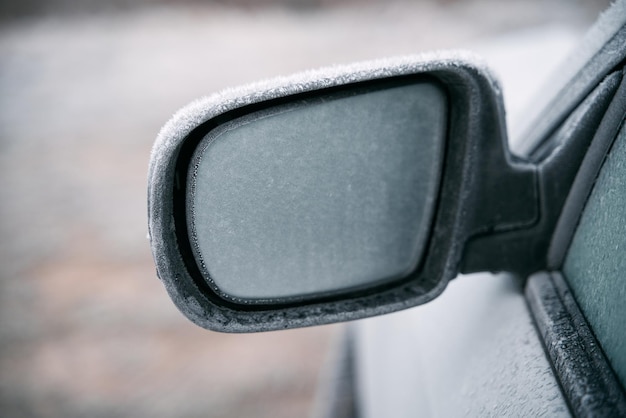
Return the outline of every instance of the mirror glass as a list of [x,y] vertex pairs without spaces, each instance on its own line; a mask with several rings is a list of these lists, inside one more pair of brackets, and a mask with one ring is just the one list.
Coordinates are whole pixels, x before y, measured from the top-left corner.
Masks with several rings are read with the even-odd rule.
[[312,98],[300,99],[235,119],[212,130],[200,142],[191,161],[187,186],[187,222],[194,255],[205,280],[225,298],[242,303],[281,303],[296,299],[314,298],[383,284],[406,277],[418,267],[427,245],[441,177],[447,113],[446,93],[435,81],[406,81],[348,87]]

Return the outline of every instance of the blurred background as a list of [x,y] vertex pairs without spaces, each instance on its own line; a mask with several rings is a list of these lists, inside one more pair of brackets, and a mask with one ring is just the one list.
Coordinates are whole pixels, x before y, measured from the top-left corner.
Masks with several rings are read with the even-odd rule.
[[[515,115],[540,84],[535,75],[549,72],[557,57],[565,54],[609,1],[521,0],[436,1],[227,0],[213,1],[137,0],[0,0],[0,417],[302,417],[314,410],[317,382],[327,373],[341,325],[250,335],[227,335],[206,331],[191,324],[176,310],[156,277],[146,236],[146,180],[149,152],[158,130],[175,110],[197,97],[231,86],[324,65],[445,48],[470,48],[482,53],[502,76],[509,114]],[[537,69],[537,55],[545,52],[545,68]]]

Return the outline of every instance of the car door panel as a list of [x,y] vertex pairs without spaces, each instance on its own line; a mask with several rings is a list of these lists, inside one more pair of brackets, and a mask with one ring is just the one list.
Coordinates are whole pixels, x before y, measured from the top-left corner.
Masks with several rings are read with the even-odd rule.
[[568,409],[534,326],[524,297],[522,279],[508,274],[478,274],[457,277],[442,296],[426,305],[390,315],[361,321],[356,324],[356,364],[357,400],[362,417],[469,416],[569,416]]
[[[393,410],[392,416],[588,416],[625,416],[624,376],[626,368],[626,334],[623,321],[626,317],[625,240],[626,140],[619,138],[614,145],[596,182],[597,169],[577,174],[590,186],[597,183],[574,236],[574,229],[587,195],[575,211],[571,234],[564,234],[560,224],[547,256],[552,267],[565,273],[542,273],[531,278],[524,294],[522,280],[513,276],[481,274],[456,278],[441,299],[407,312],[365,321],[357,325],[356,363],[357,403],[367,417]],[[536,111],[538,119],[512,149],[537,161],[549,156],[558,146],[555,141],[566,141],[579,130],[590,138],[607,129],[607,116],[592,121],[576,120],[576,109],[586,104],[604,80],[613,102],[624,101],[623,88],[617,89],[622,77],[619,66],[626,54],[626,2],[620,2],[593,29],[560,83],[561,92],[551,99],[547,95],[540,102],[551,103],[543,113]],[[465,307],[463,296],[488,310],[496,319]],[[490,280],[518,283],[519,291],[504,292],[501,282],[489,284]],[[503,339],[501,332],[512,329],[524,339],[523,343],[512,334]],[[618,122],[623,124],[623,113],[610,117]],[[601,110],[610,114],[610,107],[605,100]],[[467,335],[490,342],[483,346]],[[598,156],[600,164],[606,153],[605,149]],[[454,332],[460,328],[471,333]],[[571,334],[558,334],[567,329]],[[612,77],[605,76],[616,70]]]

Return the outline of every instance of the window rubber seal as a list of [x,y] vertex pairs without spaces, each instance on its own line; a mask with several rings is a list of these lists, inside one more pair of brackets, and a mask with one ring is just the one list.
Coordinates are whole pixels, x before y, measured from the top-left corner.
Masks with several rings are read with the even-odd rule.
[[554,372],[573,416],[578,417],[608,417],[626,416],[626,395],[593,333],[578,306],[561,273],[557,272],[541,272],[531,276],[526,284],[525,294],[531,313]]

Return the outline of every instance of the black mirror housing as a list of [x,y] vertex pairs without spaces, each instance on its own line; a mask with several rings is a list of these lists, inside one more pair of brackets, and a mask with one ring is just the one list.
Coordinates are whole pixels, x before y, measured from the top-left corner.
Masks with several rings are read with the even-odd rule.
[[[502,97],[496,80],[481,62],[470,54],[436,54],[377,61],[320,70],[231,90],[194,102],[177,113],[160,132],[152,152],[148,186],[149,234],[158,274],[175,304],[192,322],[209,329],[228,332],[245,332],[284,329],[351,320],[387,313],[426,303],[440,294],[450,279],[459,274],[463,258],[472,260],[473,254],[467,254],[466,243],[471,237],[513,231],[532,225],[538,219],[537,174],[534,166],[514,159],[508,151]],[[307,297],[261,298],[249,301],[231,297],[212,281],[204,260],[194,248],[194,225],[189,220],[190,193],[187,184],[197,163],[194,159],[199,145],[208,134],[237,121],[297,103],[302,106],[333,95],[352,95],[364,89],[383,89],[424,81],[438,86],[445,96],[445,132],[440,153],[441,162],[429,220],[420,257],[406,274],[387,280],[373,280],[362,285],[310,293]]]

